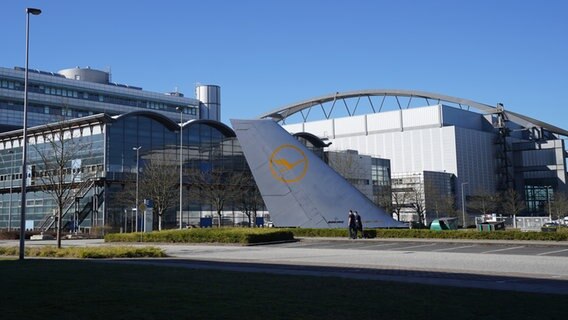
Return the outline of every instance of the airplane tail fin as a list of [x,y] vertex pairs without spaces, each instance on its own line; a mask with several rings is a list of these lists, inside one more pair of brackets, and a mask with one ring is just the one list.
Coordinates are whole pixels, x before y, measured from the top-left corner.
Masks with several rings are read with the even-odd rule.
[[403,224],[395,220],[387,213],[373,203],[365,196],[273,120],[231,120],[232,124],[245,156],[275,226],[283,227],[285,226],[323,228],[347,227],[348,210],[358,211],[366,228],[379,227],[403,227]]

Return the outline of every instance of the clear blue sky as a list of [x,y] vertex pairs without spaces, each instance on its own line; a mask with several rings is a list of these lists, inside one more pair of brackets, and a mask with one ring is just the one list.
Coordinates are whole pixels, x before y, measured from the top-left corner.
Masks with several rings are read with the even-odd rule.
[[32,17],[30,68],[53,71],[76,66],[104,69],[110,67],[114,82],[140,86],[147,90],[159,92],[171,91],[175,88],[193,98],[195,83],[216,84],[222,87],[222,116],[224,123],[230,118],[251,118],[277,107],[329,93],[363,89],[413,89],[469,99],[493,105],[501,101],[509,110],[525,114],[567,129],[568,125],[566,95],[568,91],[568,1],[541,0],[507,1],[482,0],[470,1],[383,1],[377,0],[321,1],[297,0],[275,1],[122,1],[118,0],[78,1],[63,0],[47,1],[8,0],[0,2],[0,65],[4,67],[23,66],[25,55],[25,6],[43,9],[42,15]]

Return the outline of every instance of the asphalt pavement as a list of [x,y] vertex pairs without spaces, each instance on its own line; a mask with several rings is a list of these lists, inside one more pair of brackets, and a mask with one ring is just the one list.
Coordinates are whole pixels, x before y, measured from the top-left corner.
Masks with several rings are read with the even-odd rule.
[[[454,240],[406,239],[361,239],[357,240],[320,238],[302,238],[298,241],[251,246],[176,244],[136,244],[162,247],[171,258],[163,259],[109,260],[114,263],[139,263],[200,269],[211,269],[244,272],[259,272],[283,274],[358,278],[373,281],[377,280],[489,289],[560,294],[568,294],[568,243],[558,242]],[[99,246],[105,243],[101,240],[64,240],[63,246]],[[54,241],[26,241],[27,246],[54,245]],[[17,241],[0,241],[0,245],[17,245]]]

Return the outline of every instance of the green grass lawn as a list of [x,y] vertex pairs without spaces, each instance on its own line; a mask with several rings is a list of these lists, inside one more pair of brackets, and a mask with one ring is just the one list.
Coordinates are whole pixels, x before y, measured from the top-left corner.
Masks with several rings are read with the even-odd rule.
[[66,260],[0,260],[0,319],[234,319],[459,319],[566,319],[568,310],[566,296],[416,285],[348,279],[194,270],[180,268],[100,263],[92,261]]

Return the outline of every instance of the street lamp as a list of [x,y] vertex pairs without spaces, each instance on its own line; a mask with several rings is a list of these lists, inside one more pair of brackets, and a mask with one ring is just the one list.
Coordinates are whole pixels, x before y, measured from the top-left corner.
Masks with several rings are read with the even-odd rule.
[[9,203],[8,222],[8,231],[10,231],[12,222],[11,223],[12,207],[12,197],[13,179],[14,159],[14,151],[10,149],[9,153],[11,154],[10,168],[10,181],[9,194],[10,192]]
[[23,114],[22,153],[22,164],[21,201],[20,229],[19,250],[19,259],[24,260],[25,232],[26,189],[27,169],[27,115],[28,93],[28,77],[29,55],[29,20],[30,14],[37,15],[41,14],[41,10],[36,8],[26,8],[26,44],[25,67],[24,99]]
[[551,201],[550,197],[551,193],[551,187],[547,187],[547,196],[549,216],[549,222],[552,222],[551,207]]
[[179,229],[182,229],[182,225],[183,193],[183,115],[184,107],[176,107],[176,110],[180,112],[180,139],[179,162],[179,189],[180,187],[179,194]]
[[136,151],[136,198],[136,202],[135,209],[136,207],[135,220],[135,232],[138,232],[138,219],[139,211],[138,213],[139,201],[139,151],[141,148],[141,146],[137,146],[139,147],[134,147],[131,149]]
[[465,204],[464,187],[466,185],[470,183],[468,182],[462,182],[461,185],[461,189],[462,207],[462,215],[463,223],[462,228],[467,228],[465,216]]

